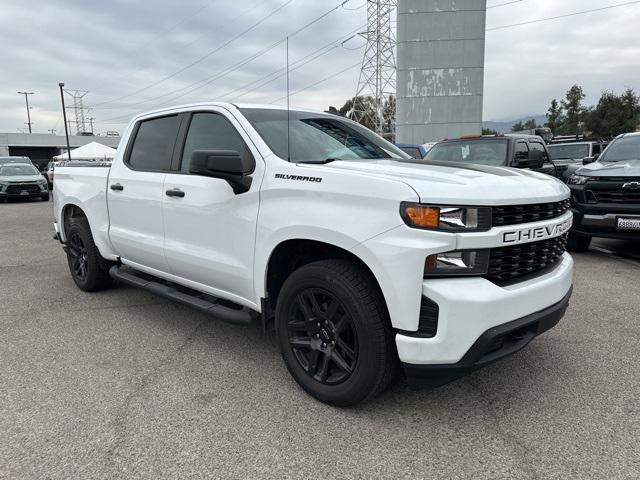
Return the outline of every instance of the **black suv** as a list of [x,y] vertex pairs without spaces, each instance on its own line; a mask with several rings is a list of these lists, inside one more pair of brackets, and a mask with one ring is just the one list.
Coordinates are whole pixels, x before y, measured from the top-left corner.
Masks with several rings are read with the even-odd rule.
[[627,133],[615,138],[598,158],[585,160],[585,166],[578,169],[569,177],[568,182],[572,194],[571,200],[574,216],[572,229],[569,236],[569,249],[576,251],[584,251],[588,249],[593,236],[620,239],[640,240],[640,133]]
[[457,162],[497,166],[505,166],[519,168],[525,168],[555,176],[560,178],[569,162],[558,162],[552,163],[545,144],[541,137],[533,135],[515,134],[508,134],[504,135],[478,136],[465,136],[458,139],[444,140],[431,147],[424,160],[451,162]]

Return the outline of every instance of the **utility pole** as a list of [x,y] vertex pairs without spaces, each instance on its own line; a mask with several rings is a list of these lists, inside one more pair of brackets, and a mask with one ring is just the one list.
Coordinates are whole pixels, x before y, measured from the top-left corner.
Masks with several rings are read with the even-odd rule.
[[64,98],[64,93],[63,91],[64,83],[60,82],[59,85],[60,92],[62,104],[62,109],[65,128],[65,132],[67,148],[67,152],[69,161],[71,161],[71,159],[69,137],[67,122],[65,105]]
[[30,109],[28,99],[28,95],[33,95],[34,93],[35,92],[18,91],[17,93],[25,96],[25,100],[26,104],[28,119],[27,126],[28,124],[29,134],[33,133],[32,132],[32,124],[30,118]]
[[[352,114],[353,119],[373,129],[378,134],[393,134],[395,130],[395,99],[396,87],[395,72],[396,68],[395,57],[396,38],[392,26],[392,12],[396,10],[397,0],[367,0],[367,31],[360,33],[367,41],[356,93],[353,99]],[[368,98],[373,99],[373,105],[368,105]]]
[[92,135],[94,134],[93,123],[93,122],[95,119],[95,117],[88,117],[87,121],[88,120],[90,124],[90,131]]

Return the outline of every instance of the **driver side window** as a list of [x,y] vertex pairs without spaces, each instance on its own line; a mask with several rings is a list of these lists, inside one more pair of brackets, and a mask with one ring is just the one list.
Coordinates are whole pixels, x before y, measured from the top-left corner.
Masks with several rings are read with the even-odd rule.
[[190,162],[193,151],[198,150],[215,150],[234,151],[245,157],[250,158],[251,154],[244,141],[236,129],[223,115],[215,113],[203,113],[194,113],[191,119],[183,150],[181,165],[181,171],[184,173],[189,173]]

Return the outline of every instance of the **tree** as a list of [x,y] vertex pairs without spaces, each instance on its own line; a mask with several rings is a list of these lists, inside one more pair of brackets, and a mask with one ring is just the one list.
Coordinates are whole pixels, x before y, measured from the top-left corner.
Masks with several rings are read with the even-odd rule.
[[483,126],[482,131],[482,135],[497,135],[499,134],[496,130],[488,128],[484,128]]
[[524,125],[521,120],[518,122],[512,125],[511,130],[513,132],[521,131],[525,129]]
[[[351,119],[356,120],[364,126],[375,131],[375,125],[373,120],[377,115],[377,111],[375,99],[371,96],[359,96],[357,97],[348,99],[342,107],[335,112],[335,107],[329,107],[329,111]],[[395,125],[396,99],[392,94],[384,100],[382,107],[382,127],[383,133],[392,132]]]
[[581,86],[574,84],[566,93],[566,98],[561,103],[562,108],[565,112],[565,118],[561,128],[561,133],[569,135],[575,135],[581,133],[582,127],[582,123],[584,119],[586,110],[582,105],[585,95]]
[[631,132],[635,131],[640,123],[640,99],[631,88],[627,88],[621,95],[617,95],[610,91],[603,91],[597,105],[588,110],[585,122],[587,128],[593,136],[602,137],[613,137],[622,133]]
[[545,125],[547,127],[553,132],[560,132],[563,122],[563,110],[561,106],[558,101],[554,98],[551,102],[546,115],[547,121]]
[[525,121],[524,122],[520,121],[512,125],[511,130],[512,132],[516,132],[520,131],[533,129],[537,128],[536,120],[532,118]]

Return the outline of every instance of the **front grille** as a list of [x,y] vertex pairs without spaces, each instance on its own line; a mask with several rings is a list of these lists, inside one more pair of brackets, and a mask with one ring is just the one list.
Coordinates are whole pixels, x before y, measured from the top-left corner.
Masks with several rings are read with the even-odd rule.
[[623,188],[623,185],[634,182],[640,182],[640,178],[612,178],[610,179],[602,179],[588,182],[587,187],[587,193],[591,193],[595,198],[598,203],[634,204],[640,204],[640,189],[632,188]]
[[568,199],[562,201],[549,203],[514,205],[493,207],[492,218],[492,226],[498,226],[519,224],[551,219],[560,216],[570,209],[570,202]]
[[34,183],[25,183],[23,184],[9,184],[6,189],[6,193],[11,194],[19,194],[24,191],[31,193],[36,193],[40,191],[40,189],[38,185]]
[[568,234],[550,239],[513,246],[491,249],[488,273],[484,276],[493,282],[500,283],[540,271],[558,262],[566,248]]

